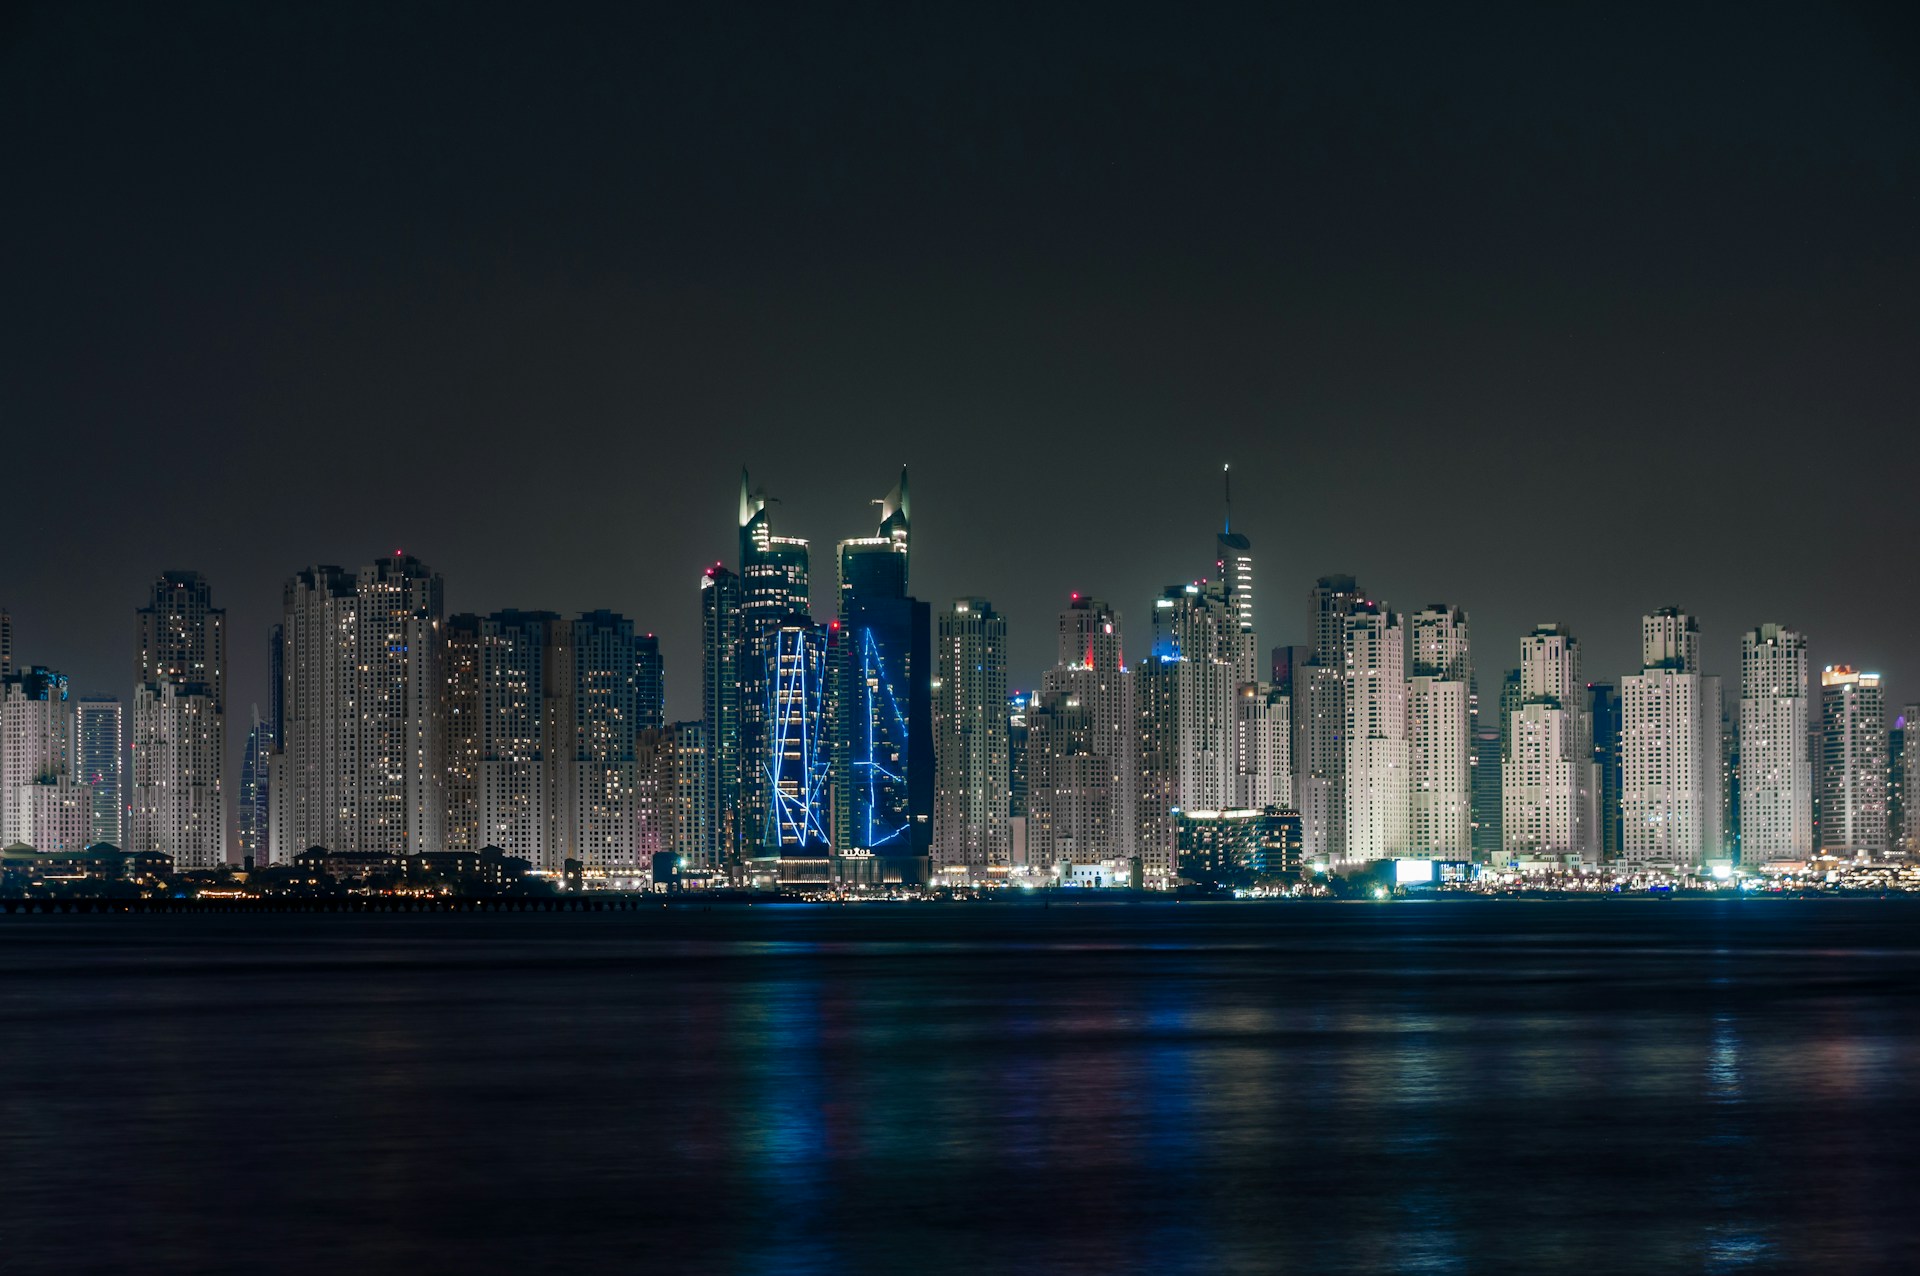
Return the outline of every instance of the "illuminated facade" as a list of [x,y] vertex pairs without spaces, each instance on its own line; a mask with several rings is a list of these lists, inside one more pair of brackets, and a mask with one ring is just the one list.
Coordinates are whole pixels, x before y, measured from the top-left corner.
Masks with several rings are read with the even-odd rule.
[[1268,682],[1242,684],[1236,697],[1235,748],[1236,773],[1233,805],[1243,809],[1263,810],[1269,807],[1293,808],[1292,738],[1291,698]]
[[479,619],[478,716],[478,840],[549,873],[561,872],[564,858],[556,835],[557,807],[546,762],[564,748],[561,722],[556,720],[564,671],[562,667],[563,620],[555,613],[502,610]]
[[830,676],[832,631],[798,612],[765,630],[760,646],[765,662],[754,681],[764,697],[757,716],[763,725],[749,759],[753,770],[753,808],[761,815],[755,870],[755,880],[822,883],[831,879],[830,773],[832,760],[827,728],[827,693]]
[[1672,607],[1643,618],[1643,666],[1640,674],[1622,678],[1622,854],[1628,867],[1688,871],[1721,856],[1719,737],[1720,709],[1717,680],[1703,680],[1698,667],[1698,628],[1693,618]]
[[[774,535],[771,517],[772,498],[762,490],[752,489],[743,469],[740,498],[739,560],[740,612],[737,656],[740,754],[734,820],[744,850],[763,860],[768,855],[766,838],[782,819],[769,803],[774,790],[767,782],[767,760],[778,746],[779,725],[767,716],[779,696],[770,679],[781,664],[773,636],[796,616],[805,617],[810,609],[810,566],[808,541]],[[824,790],[822,819],[829,818]],[[824,706],[826,678],[818,690]]]
[[1755,866],[1773,859],[1804,860],[1812,854],[1812,769],[1809,754],[1808,671],[1805,635],[1774,624],[1765,624],[1743,635],[1739,720],[1739,816],[1743,861]]
[[932,860],[935,867],[964,867],[977,871],[1010,864],[1010,781],[1006,622],[985,598],[962,598],[939,617],[935,656],[936,679],[933,691],[934,746],[936,770]]
[[910,598],[855,599],[849,601],[838,644],[840,680],[834,703],[836,773],[841,782],[836,797],[837,851],[846,861],[844,875],[883,882],[925,881],[931,844],[935,760],[931,724],[932,657],[929,647],[929,608]]
[[1319,577],[1309,596],[1310,659],[1293,667],[1293,708],[1301,723],[1296,739],[1296,801],[1301,811],[1305,854],[1311,862],[1337,862],[1345,859],[1347,835],[1346,766],[1347,617],[1365,600],[1356,579],[1348,574]]
[[226,661],[225,611],[213,607],[210,588],[200,573],[169,571],[155,580],[148,605],[137,610],[136,691],[132,706],[132,778],[127,851],[168,853],[182,869],[211,869],[226,862],[225,723]]
[[651,867],[639,859],[636,838],[635,785],[635,739],[641,723],[660,712],[658,688],[662,673],[657,641],[637,634],[631,620],[605,609],[581,614],[569,624],[558,680],[559,703],[554,714],[560,740],[554,753],[558,854],[579,861],[588,882],[638,883]]
[[740,671],[743,637],[740,603],[740,578],[719,563],[707,569],[701,578],[702,670],[702,705],[707,813],[701,827],[704,840],[696,865],[727,872],[740,863],[743,832],[739,811],[742,779]]
[[113,697],[83,697],[75,703],[75,768],[77,781],[90,789],[90,805],[88,843],[121,847],[125,837],[122,775],[124,766],[124,728],[121,702]]
[[445,633],[447,760],[445,850],[477,853],[486,844],[480,836],[481,744],[481,620],[471,613],[448,617]]
[[1597,821],[1597,772],[1592,762],[1585,689],[1581,677],[1579,644],[1566,626],[1552,623],[1536,626],[1522,641],[1521,667],[1503,681],[1501,701],[1504,734],[1502,770],[1502,859],[1576,855],[1587,858],[1595,852],[1592,833]]
[[1407,700],[1409,751],[1409,850],[1415,855],[1460,859],[1470,856],[1473,765],[1470,732],[1471,670],[1468,619],[1463,610],[1434,603],[1411,617],[1412,661]]
[[1357,863],[1405,855],[1409,845],[1409,744],[1407,736],[1407,685],[1405,675],[1405,637],[1402,618],[1383,603],[1359,604],[1346,620],[1346,835],[1345,862]]
[[283,591],[283,743],[272,761],[272,862],[287,863],[310,847],[401,856],[444,849],[448,765],[446,723],[447,687],[443,581],[415,557],[395,553],[353,573],[325,565],[297,572]]
[[[51,849],[35,839],[68,800],[85,796],[74,781],[72,714],[66,675],[34,665],[0,677],[0,844],[23,843],[43,851]],[[54,832],[65,839],[72,830],[63,822]]]
[[1817,820],[1818,848],[1823,853],[1862,857],[1883,857],[1889,848],[1886,813],[1887,741],[1884,693],[1879,675],[1839,665],[1824,668],[1821,677],[1821,718]]
[[[1040,699],[1055,715],[1050,724],[1056,749],[1072,742],[1058,757],[1078,759],[1065,772],[1056,764],[1052,773],[1056,790],[1070,774],[1084,779],[1084,792],[1037,794],[1034,785],[1033,718],[1029,717],[1029,813],[1034,815],[1034,804],[1044,799],[1062,810],[1098,812],[1066,821],[1054,820],[1056,831],[1048,836],[1059,839],[1058,827],[1077,829],[1066,837],[1093,836],[1102,850],[1084,862],[1131,858],[1138,852],[1136,815],[1140,781],[1139,722],[1135,715],[1133,679],[1125,666],[1119,615],[1102,601],[1074,594],[1058,618],[1057,663],[1043,674]],[[1065,707],[1070,703],[1087,716],[1086,732],[1079,731],[1077,715]],[[1031,822],[1028,841],[1034,854],[1045,854],[1046,848],[1035,843]],[[1077,724],[1063,737],[1058,730],[1069,717]],[[1075,841],[1075,855],[1084,854],[1085,841]]]

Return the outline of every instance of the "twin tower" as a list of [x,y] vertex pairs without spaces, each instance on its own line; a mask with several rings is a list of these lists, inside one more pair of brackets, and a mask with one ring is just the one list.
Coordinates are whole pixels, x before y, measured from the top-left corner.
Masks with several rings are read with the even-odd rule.
[[702,576],[703,716],[707,746],[707,817],[703,834],[705,869],[761,886],[921,884],[928,874],[934,788],[929,607],[909,595],[911,501],[905,468],[892,492],[877,502],[881,515],[875,534],[838,542],[837,589],[829,608],[817,608],[812,594],[810,547],[804,539],[775,534],[772,498],[740,476],[738,573],[716,563]]

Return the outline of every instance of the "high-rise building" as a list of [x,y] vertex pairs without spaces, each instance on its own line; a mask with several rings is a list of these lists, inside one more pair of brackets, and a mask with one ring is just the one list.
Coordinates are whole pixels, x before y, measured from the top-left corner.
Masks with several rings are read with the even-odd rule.
[[1920,856],[1920,704],[1906,705],[1895,722],[1902,738],[1898,761],[1889,780],[1897,779],[1900,792],[1899,821],[1890,828],[1896,831],[1896,850],[1909,857]]
[[224,781],[226,662],[225,610],[213,608],[210,587],[198,572],[167,571],[153,583],[149,604],[136,611],[135,697],[132,708],[132,782],[128,851],[168,853],[180,869],[212,869],[227,861]]
[[1406,639],[1401,616],[1383,603],[1360,603],[1347,618],[1345,646],[1347,663],[1345,740],[1346,840],[1343,862],[1360,863],[1405,855],[1410,845],[1409,803],[1410,766],[1407,721]]
[[478,837],[483,847],[495,847],[549,874],[564,871],[564,858],[557,835],[558,814],[548,760],[564,750],[563,725],[559,719],[565,675],[563,655],[565,624],[556,613],[505,610],[480,618]]
[[481,697],[482,633],[481,618],[469,612],[448,617],[445,628],[447,762],[445,848],[450,851],[477,852],[486,844],[481,837],[480,804],[482,768],[482,701]]
[[242,863],[262,867],[268,863],[271,832],[271,759],[273,747],[272,730],[256,704],[251,707],[251,725],[244,743],[239,782],[236,833]]
[[1009,858],[1011,865],[1027,866],[1034,861],[1028,859],[1029,790],[1028,746],[1029,734],[1028,714],[1032,697],[1027,693],[1016,690],[1009,692],[1007,707],[1008,775],[1007,798]]
[[1472,706],[1469,625],[1464,610],[1434,603],[1411,617],[1412,661],[1407,696],[1409,755],[1409,849],[1413,854],[1460,859],[1472,852],[1472,782],[1474,775],[1471,733]]
[[271,759],[273,862],[286,862],[309,846],[403,857],[444,848],[448,770],[446,712],[448,702],[443,581],[415,557],[396,553],[351,574],[331,565],[304,569],[289,580],[283,594],[283,748]]
[[[1027,764],[1029,777],[1027,831],[1029,864],[1050,868],[1061,863],[1091,864],[1123,858],[1114,851],[1121,841],[1111,822],[1117,807],[1112,794],[1113,774],[1110,756],[1100,750],[1098,716],[1091,706],[1069,691],[1057,689],[1042,693],[1028,712]],[[1173,849],[1169,845],[1164,872],[1171,872]]]
[[1225,515],[1221,531],[1216,535],[1214,580],[1220,584],[1225,604],[1234,617],[1246,641],[1237,650],[1245,665],[1237,671],[1238,683],[1243,684],[1257,682],[1254,610],[1254,572],[1250,541],[1245,535],[1232,530],[1229,468],[1223,465],[1223,485],[1225,493]]
[[[774,535],[770,507],[775,501],[762,490],[751,490],[743,468],[740,501],[739,562],[740,603],[738,671],[739,681],[739,776],[736,793],[738,834],[744,849],[758,859],[770,862],[768,836],[777,829],[806,829],[805,821],[790,822],[795,810],[777,811],[769,804],[776,789],[765,768],[775,750],[793,747],[794,740],[776,741],[780,726],[766,716],[781,698],[771,679],[783,664],[773,638],[777,630],[789,628],[794,617],[806,617],[810,609],[810,560],[807,540]],[[829,669],[818,689],[823,715],[830,704],[832,675]],[[788,843],[784,836],[773,845],[791,845],[793,856],[808,848],[804,838]],[[829,790],[823,786],[821,818],[830,819]],[[818,743],[831,758],[831,741],[823,729]],[[825,651],[825,637],[817,645]]]
[[1231,595],[1216,581],[1167,588],[1154,604],[1152,657],[1171,678],[1168,725],[1176,737],[1162,750],[1176,765],[1171,805],[1182,810],[1232,808],[1239,779],[1236,752],[1239,688],[1252,684],[1252,634],[1241,629]]
[[30,666],[0,676],[0,845],[24,844],[41,851],[78,851],[86,845],[90,794],[76,779],[73,719],[67,676],[41,666]]
[[86,840],[91,844],[107,844],[120,848],[124,839],[124,807],[123,803],[124,731],[122,705],[115,697],[83,697],[74,704],[74,720],[76,781],[89,789],[89,829]]
[[934,715],[936,769],[933,863],[941,868],[962,867],[978,873],[1010,865],[1009,730],[1005,620],[985,598],[961,598],[938,618]]
[[1296,718],[1295,791],[1302,822],[1303,854],[1310,863],[1339,862],[1347,859],[1346,744],[1346,620],[1365,600],[1354,577],[1345,575],[1321,576],[1309,593],[1310,659],[1293,663],[1293,710]]
[[882,516],[875,535],[839,543],[838,641],[828,709],[833,761],[833,832],[840,877],[855,883],[925,881],[932,844],[936,766],[931,695],[934,672],[928,606],[908,596],[910,532],[907,475],[903,468],[896,488],[878,503]]
[[1236,783],[1233,806],[1242,809],[1293,808],[1292,721],[1290,696],[1270,683],[1249,683],[1241,685],[1236,701]]
[[642,863],[650,863],[653,855],[667,854],[682,868],[699,867],[707,842],[704,826],[710,807],[705,791],[709,770],[705,756],[703,722],[677,722],[664,727],[643,729],[637,734],[635,800],[638,853]]
[[1807,636],[1782,626],[1764,626],[1747,631],[1740,642],[1740,862],[1758,866],[1771,860],[1804,860],[1812,855],[1812,765],[1807,756]]
[[[659,713],[657,690],[660,663],[657,642],[636,634],[632,621],[608,610],[583,613],[568,625],[557,679],[558,705],[553,714],[559,740],[552,758],[559,855],[579,862],[586,881],[620,886],[637,885],[649,878],[651,863],[640,858],[636,841],[635,784],[635,738],[643,722]],[[654,697],[651,705],[642,701],[643,691]]]
[[1586,856],[1594,853],[1598,780],[1595,774],[1577,641],[1565,625],[1539,624],[1522,641],[1522,660],[1517,679],[1510,673],[1501,691],[1506,723],[1502,784],[1502,853],[1508,861],[1533,857]]
[[1498,720],[1498,700],[1482,708],[1476,678],[1470,684],[1472,724],[1471,739],[1473,772],[1471,780],[1472,810],[1472,845],[1474,860],[1493,863],[1500,858],[1502,849],[1501,820],[1502,741],[1504,733]]
[[657,635],[649,633],[634,636],[635,667],[635,713],[637,729],[659,728],[665,724],[665,684],[664,664]]
[[14,648],[13,623],[9,613],[4,609],[0,609],[0,676],[4,676],[13,672]]
[[1618,686],[1611,682],[1592,682],[1587,685],[1587,705],[1591,727],[1593,763],[1598,772],[1599,818],[1597,845],[1603,861],[1614,862],[1621,858],[1621,751],[1622,709]]
[[719,563],[707,569],[701,578],[702,636],[702,713],[704,756],[708,774],[705,789],[708,811],[702,830],[707,841],[697,862],[703,867],[730,874],[740,865],[744,833],[739,810],[742,778],[740,668],[743,641],[740,578]]
[[[1031,853],[1053,857],[1036,861],[1051,866],[1059,861],[1060,839],[1068,836],[1076,864],[1129,859],[1139,852],[1136,814],[1141,796],[1140,723],[1135,713],[1133,676],[1125,665],[1119,614],[1102,601],[1074,593],[1058,619],[1056,664],[1043,674],[1039,704],[1049,708],[1048,738],[1055,757],[1075,760],[1050,766],[1048,786],[1056,791],[1040,792],[1035,788],[1034,719],[1029,713],[1029,844]],[[1034,816],[1051,820],[1053,843],[1034,844]],[[1087,790],[1069,795],[1058,791],[1060,785],[1098,774]],[[1097,813],[1068,821],[1058,811],[1087,809],[1104,804]],[[1163,867],[1170,873],[1173,847],[1168,839]],[[1090,722],[1083,734],[1078,715],[1083,712]],[[1035,808],[1050,802],[1052,814]],[[1086,756],[1099,759],[1097,763],[1078,760]],[[1077,830],[1063,835],[1060,828]]]
[[1887,740],[1884,695],[1880,675],[1838,665],[1824,668],[1821,677],[1820,767],[1818,789],[1818,839],[1820,852],[1866,858],[1884,857],[1888,849],[1886,802]]
[[1622,838],[1624,859],[1630,867],[1688,871],[1720,858],[1723,854],[1719,749],[1720,706],[1717,679],[1704,679],[1698,670],[1698,623],[1677,608],[1664,608],[1643,618],[1642,672],[1622,679]]
[[748,764],[754,779],[744,804],[761,816],[752,876],[757,884],[791,883],[824,884],[832,879],[831,747],[828,738],[828,688],[839,628],[815,624],[805,613],[796,613],[765,631],[758,648],[764,655],[764,667],[751,681],[766,697],[755,713],[761,727],[750,734]]

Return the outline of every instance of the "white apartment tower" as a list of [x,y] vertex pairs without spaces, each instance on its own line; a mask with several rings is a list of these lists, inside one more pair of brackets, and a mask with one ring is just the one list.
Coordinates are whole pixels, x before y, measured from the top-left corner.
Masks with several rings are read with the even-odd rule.
[[1765,624],[1743,636],[1739,716],[1739,822],[1742,858],[1749,866],[1775,859],[1804,860],[1812,855],[1812,771],[1809,755],[1806,642],[1804,635],[1775,624]]
[[1409,847],[1409,742],[1407,736],[1407,683],[1405,673],[1405,633],[1401,616],[1383,603],[1366,603],[1359,606],[1346,620],[1346,709],[1345,726],[1346,844],[1343,863],[1360,863],[1405,855]]
[[85,804],[91,792],[74,780],[75,756],[67,678],[57,672],[35,666],[0,676],[0,845],[24,844],[44,852],[81,850],[86,843]]
[[212,606],[210,586],[198,572],[167,571],[154,582],[148,605],[137,610],[137,646],[131,732],[131,778],[127,851],[167,853],[179,869],[212,869],[226,862],[224,766],[225,754],[225,611]]
[[1236,702],[1236,786],[1232,805],[1240,809],[1263,810],[1270,807],[1289,808],[1293,806],[1292,722],[1290,697],[1266,683],[1248,683],[1241,686]]
[[1587,859],[1597,848],[1597,776],[1593,762],[1578,642],[1565,625],[1547,623],[1536,626],[1523,640],[1517,707],[1508,710],[1507,741],[1502,761],[1502,846],[1508,859],[1578,855]]
[[1411,617],[1412,664],[1407,701],[1409,752],[1409,850],[1416,855],[1465,859],[1471,854],[1470,658],[1467,615],[1462,610],[1435,603]]
[[1688,871],[1722,857],[1718,680],[1703,679],[1698,668],[1698,627],[1693,618],[1675,608],[1666,608],[1643,618],[1642,672],[1622,679],[1621,793],[1623,858],[1631,868]]
[[1010,864],[1008,787],[1009,781],[1009,746],[1007,704],[1006,621],[985,598],[961,598],[939,616],[935,658],[936,677],[932,713],[936,769],[932,856],[935,867],[962,866],[978,871]]
[[405,856],[444,848],[447,780],[444,588],[441,579],[416,558],[396,553],[353,573],[326,565],[297,572],[283,591],[282,643],[283,745],[270,761],[273,821],[269,859],[281,864],[310,847]]

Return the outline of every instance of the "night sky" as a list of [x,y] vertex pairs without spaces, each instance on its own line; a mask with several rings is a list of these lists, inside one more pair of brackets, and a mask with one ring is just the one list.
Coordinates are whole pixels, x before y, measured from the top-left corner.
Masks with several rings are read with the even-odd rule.
[[66,668],[81,690],[130,693],[134,609],[160,569],[202,569],[231,617],[233,713],[265,698],[266,638],[286,575],[313,561],[356,566],[401,546],[445,573],[449,610],[617,608],[663,636],[673,718],[698,716],[698,573],[733,552],[739,466],[781,498],[775,528],[814,539],[817,596],[831,597],[833,540],[866,533],[900,463],[913,470],[915,594],[988,596],[1010,617],[1014,685],[1031,685],[1052,654],[1054,613],[1073,589],[1116,603],[1138,653],[1155,593],[1208,569],[1224,461],[1234,465],[1236,527],[1254,540],[1262,646],[1302,640],[1312,578],[1344,570],[1399,606],[1442,600],[1468,608],[1482,676],[1514,663],[1525,627],[1560,619],[1582,639],[1590,678],[1632,671],[1642,611],[1673,602],[1701,617],[1709,671],[1736,675],[1739,632],[1768,619],[1808,630],[1816,658],[1882,668],[1894,703],[1920,698],[1920,45],[1901,9],[1778,6],[1392,11],[1323,4],[1302,12],[874,6],[639,6],[588,18],[536,6],[57,5],[0,16],[0,414],[8,457],[0,589],[24,660]]

